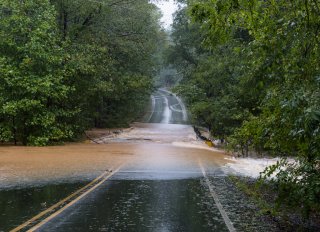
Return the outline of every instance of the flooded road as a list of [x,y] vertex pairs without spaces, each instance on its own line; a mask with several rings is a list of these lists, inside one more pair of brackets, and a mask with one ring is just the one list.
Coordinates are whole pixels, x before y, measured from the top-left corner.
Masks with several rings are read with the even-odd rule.
[[[248,228],[252,231],[270,230],[269,225],[258,225],[259,218],[246,214],[243,207],[247,207],[251,210],[252,206],[248,203],[239,210],[239,198],[225,176],[232,172],[230,165],[237,163],[222,152],[208,147],[196,138],[191,126],[181,123],[187,123],[187,114],[181,100],[165,90],[160,90],[153,95],[152,109],[146,123],[133,123],[131,128],[115,133],[103,132],[90,143],[74,144],[50,147],[0,147],[0,231],[168,231],[247,231],[242,228]],[[245,226],[241,217],[245,217]]]
[[145,121],[151,123],[178,124],[185,124],[188,122],[188,118],[186,109],[183,103],[180,98],[164,89],[160,89],[151,96],[152,103],[151,110],[149,117]]
[[15,189],[8,189],[0,191],[0,207],[1,211],[0,216],[0,231],[8,231],[28,220],[33,216],[44,210],[49,206],[54,204],[67,195],[65,194],[70,194],[83,186],[86,182],[78,182],[76,183],[68,183],[37,186],[27,188]]
[[228,231],[218,211],[213,202],[208,201],[208,195],[202,186],[199,179],[183,179],[181,180],[113,180],[100,188],[83,201],[72,207],[67,209],[60,215],[42,227],[40,231],[216,231]]

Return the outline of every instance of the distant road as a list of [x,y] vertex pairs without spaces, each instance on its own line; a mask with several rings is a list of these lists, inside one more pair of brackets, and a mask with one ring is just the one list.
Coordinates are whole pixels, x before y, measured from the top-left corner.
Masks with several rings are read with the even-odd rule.
[[151,97],[152,101],[152,105],[150,115],[147,122],[152,123],[176,124],[188,124],[188,117],[187,112],[185,106],[179,97],[168,91],[164,89],[160,89],[154,93]]
[[[97,165],[96,170],[103,171],[98,177],[71,194],[66,192],[65,197],[51,204],[46,205],[50,195],[46,191],[44,197],[40,198],[38,194],[33,195],[35,199],[41,199],[42,209],[38,214],[32,213],[21,214],[14,209],[13,214],[20,216],[21,225],[17,220],[7,225],[14,228],[11,232],[25,231],[48,232],[69,232],[77,231],[81,232],[94,231],[126,231],[130,232],[141,231],[146,232],[169,231],[234,232],[235,229],[231,220],[238,217],[230,218],[229,213],[235,211],[233,205],[238,204],[238,199],[232,206],[232,210],[228,208],[230,201],[226,194],[234,194],[232,190],[225,191],[225,174],[222,168],[227,162],[225,154],[195,146],[195,135],[191,126],[182,124],[188,124],[187,112],[181,99],[165,89],[159,89],[151,97],[151,110],[144,123],[137,123],[127,132],[123,132],[122,138],[118,137],[115,143],[91,144],[90,151],[97,152],[94,148],[105,153],[99,157],[99,163],[105,162],[104,169]],[[94,165],[91,154],[86,160]],[[22,193],[18,194],[14,199],[19,199]],[[64,187],[68,187],[69,183],[64,183]],[[222,183],[220,189],[216,183]],[[83,152],[78,147],[78,153]],[[112,157],[112,163],[107,158]],[[74,162],[79,162],[78,157]],[[28,191],[33,193],[32,189]]]

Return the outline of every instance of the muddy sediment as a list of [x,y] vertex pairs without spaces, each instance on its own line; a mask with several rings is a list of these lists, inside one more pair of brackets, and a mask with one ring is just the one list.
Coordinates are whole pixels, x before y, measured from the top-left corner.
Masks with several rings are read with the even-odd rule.
[[[111,171],[120,165],[124,164],[120,171],[112,178],[111,183],[125,183],[125,189],[131,183],[147,183],[152,187],[155,183],[156,192],[158,184],[168,186],[174,185],[172,188],[175,192],[177,183],[199,183],[201,187],[197,184],[191,184],[196,186],[193,190],[201,192],[194,192],[189,196],[197,198],[193,202],[197,202],[201,197],[196,214],[205,215],[203,219],[207,224],[206,228],[213,228],[218,225],[214,222],[219,216],[203,212],[217,211],[213,200],[208,192],[208,188],[203,181],[203,174],[200,166],[202,164],[223,205],[231,220],[239,231],[277,231],[273,224],[269,224],[267,220],[257,215],[258,210],[255,205],[251,202],[229,182],[227,176],[233,169],[241,174],[241,168],[247,172],[248,165],[232,159],[222,151],[210,148],[196,138],[191,126],[185,125],[161,124],[140,124],[134,124],[132,128],[125,130],[118,129],[114,132],[109,130],[99,130],[91,131],[90,138],[95,141],[88,140],[82,143],[67,144],[63,146],[42,147],[0,146],[0,189],[7,198],[11,193],[20,194],[31,192],[37,200],[40,196],[46,196],[49,188],[53,200],[42,200],[35,202],[36,207],[27,205],[24,209],[30,211],[31,208],[34,212],[40,209],[45,208],[58,199],[54,191],[60,188],[67,188],[66,194],[72,191],[76,187],[95,178],[106,170]],[[12,213],[6,218],[15,218],[11,215],[20,215],[15,223],[22,222],[32,215],[6,210],[4,212]],[[263,168],[258,161],[257,165],[253,165],[250,169]],[[170,197],[165,188],[163,196]],[[111,191],[119,191],[111,187]],[[177,222],[181,219],[177,218]]]
[[[110,170],[124,162],[130,169],[149,170],[153,169],[157,170],[170,171],[181,170],[185,171],[198,169],[198,157],[215,166],[222,166],[229,162],[223,153],[206,150],[206,145],[197,143],[191,127],[184,125],[139,124],[138,124],[134,129],[124,130],[119,133],[115,136],[110,137],[108,133],[101,130],[97,134],[105,134],[97,138],[100,144],[92,143],[94,142],[68,144],[61,146],[40,147],[6,146],[0,146],[0,188],[9,188],[42,183],[87,180],[93,179],[107,169]],[[183,143],[178,146],[173,143]],[[187,146],[193,143],[193,147]]]
[[186,172],[199,172],[199,167],[198,162],[200,158],[203,163],[208,163],[209,173],[230,174],[257,176],[267,165],[272,164],[276,160],[258,160],[232,159],[222,151],[214,148],[210,148],[201,141],[197,140],[192,127],[187,125],[140,123],[132,124],[132,128],[126,129],[104,130],[93,130],[90,135],[96,142],[88,140],[83,143],[78,143],[68,144],[61,146],[39,147],[7,146],[0,146],[0,188],[9,188],[35,184],[55,182],[69,182],[93,179],[104,171],[112,169],[125,162],[127,167],[131,170],[145,170],[149,171],[153,169],[157,172],[171,172],[175,171]]

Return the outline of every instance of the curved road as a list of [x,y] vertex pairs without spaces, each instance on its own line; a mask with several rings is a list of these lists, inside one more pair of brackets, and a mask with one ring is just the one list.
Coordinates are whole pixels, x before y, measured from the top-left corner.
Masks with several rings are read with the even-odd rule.
[[147,118],[147,122],[152,123],[178,124],[187,124],[188,122],[188,118],[186,109],[183,103],[180,98],[168,91],[164,89],[160,89],[154,93],[151,97],[152,103],[151,109],[151,113],[148,119]]
[[[132,146],[131,157],[127,158],[120,166],[113,168],[112,173],[108,170],[98,178],[74,194],[57,203],[36,215],[24,216],[25,224],[19,223],[14,231],[98,231],[130,231],[134,232],[199,231],[203,232],[210,231],[236,231],[221,203],[207,174],[216,175],[223,175],[219,169],[223,162],[224,156],[207,150],[176,147],[169,143],[161,144],[157,141],[152,140],[147,142],[137,142],[133,145],[125,142],[119,144],[119,148]],[[182,136],[193,131],[189,125],[172,125],[176,124],[188,124],[188,119],[185,107],[180,99],[164,89],[159,89],[152,97],[152,110],[147,120],[149,124],[143,124],[141,131],[145,131],[147,136],[163,136],[170,140],[169,134],[162,134],[157,130],[165,130],[169,133]],[[97,144],[94,146],[107,146],[111,144]],[[115,154],[121,155],[121,151]]]

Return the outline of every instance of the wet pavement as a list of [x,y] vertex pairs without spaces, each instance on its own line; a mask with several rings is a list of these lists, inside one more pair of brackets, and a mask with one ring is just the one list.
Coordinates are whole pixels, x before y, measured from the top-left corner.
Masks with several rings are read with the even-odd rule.
[[118,180],[110,181],[97,190],[81,202],[65,211],[58,217],[54,219],[42,227],[39,231],[162,231],[228,231],[217,209],[206,193],[206,189],[202,187],[199,179],[188,179],[186,180]]
[[[15,228],[77,190],[104,172],[110,173],[110,177],[102,179],[60,206],[35,220],[20,230],[45,231],[231,231],[227,225],[228,219],[240,231],[274,231],[273,227],[259,224],[252,219],[256,209],[236,194],[236,190],[228,183],[227,176],[230,170],[229,166],[235,162],[221,151],[209,148],[201,142],[197,140],[191,126],[182,123],[187,123],[187,115],[182,101],[165,90],[160,90],[152,96],[153,102],[147,123],[133,123],[132,128],[113,135],[107,133],[88,144],[72,144],[61,146],[40,148],[26,147],[0,147],[0,231],[8,231]],[[213,196],[222,200],[220,209]],[[226,213],[227,221],[222,215]],[[243,204],[250,207],[242,207]]]
[[8,189],[0,191],[0,231],[8,231],[18,226],[40,212],[59,201],[67,195],[75,191],[81,187],[86,183],[84,182],[79,182],[75,183],[69,183],[48,185],[17,189]]
[[152,123],[176,124],[184,124],[188,123],[188,117],[186,109],[183,103],[180,98],[164,89],[160,89],[154,93],[151,98],[152,99],[152,103],[150,115],[147,117],[145,122]]

